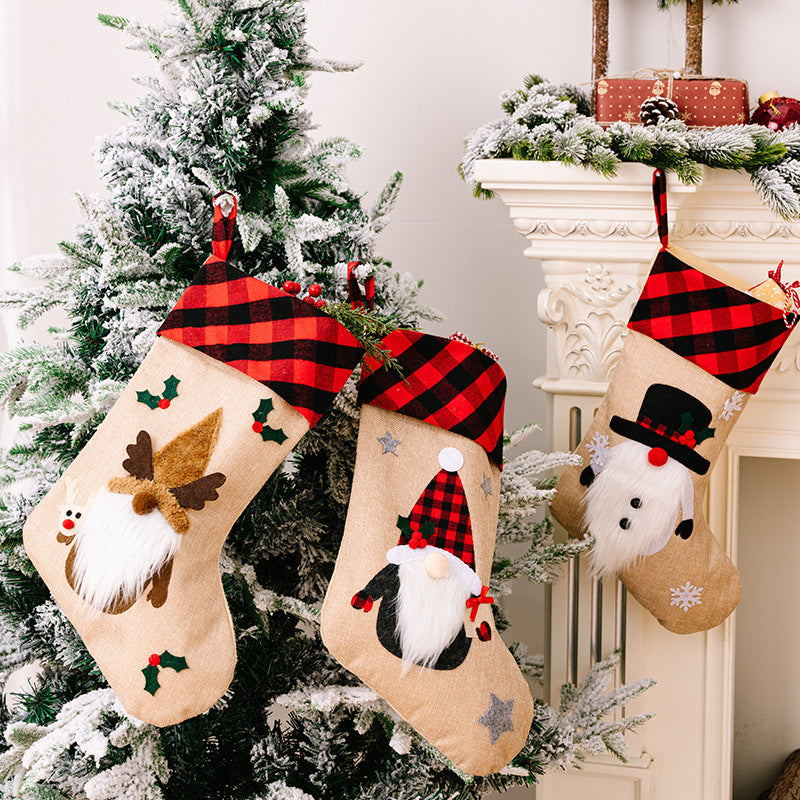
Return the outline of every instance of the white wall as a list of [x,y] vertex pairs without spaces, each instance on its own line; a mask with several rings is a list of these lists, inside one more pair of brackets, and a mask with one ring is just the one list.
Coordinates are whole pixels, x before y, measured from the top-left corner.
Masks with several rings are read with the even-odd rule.
[[[356,188],[372,198],[393,169],[401,169],[407,178],[393,220],[382,238],[381,253],[426,281],[425,299],[445,312],[450,320],[433,332],[448,333],[458,328],[498,353],[509,376],[508,426],[544,419],[544,398],[529,385],[544,368],[544,334],[534,309],[541,284],[537,264],[522,258],[523,241],[514,231],[500,202],[475,201],[456,173],[465,134],[500,113],[496,99],[502,89],[518,87],[524,74],[537,71],[555,80],[586,81],[589,75],[591,25],[589,0],[323,0],[309,3],[310,38],[322,55],[366,61],[356,74],[314,76],[310,105],[322,136],[344,135],[363,145],[366,156],[350,171]],[[1,245],[4,264],[33,253],[51,251],[58,240],[69,236],[75,217],[72,193],[100,189],[89,154],[95,136],[118,127],[120,118],[104,106],[107,100],[135,98],[137,89],[128,76],[149,67],[146,56],[123,50],[123,36],[94,22],[98,10],[155,21],[160,15],[161,0],[75,0],[69,4],[32,0],[0,6],[0,37],[6,39],[0,91],[0,204]],[[705,73],[748,79],[753,100],[768,89],[800,95],[800,74],[794,68],[793,38],[800,25],[800,4],[787,0],[742,0],[741,6],[707,8]],[[611,0],[611,73],[647,66],[682,66],[682,11],[657,12],[654,0]],[[531,591],[521,594],[511,610],[526,639],[541,647],[541,595]]]

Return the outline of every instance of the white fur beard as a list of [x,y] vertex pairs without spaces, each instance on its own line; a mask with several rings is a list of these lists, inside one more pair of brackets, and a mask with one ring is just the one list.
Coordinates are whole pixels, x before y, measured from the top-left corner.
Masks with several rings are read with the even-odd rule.
[[75,590],[87,603],[102,612],[109,611],[118,601],[131,602],[141,595],[147,581],[161,569],[177,552],[181,539],[157,508],[145,515],[138,515],[133,511],[131,495],[102,491],[97,494],[91,506],[86,513],[75,542],[75,555],[73,573]]
[[396,629],[399,636],[403,661],[407,664],[418,664],[424,667],[430,667],[435,664],[444,650],[453,642],[463,626],[466,603],[470,596],[469,590],[457,576],[450,573],[439,579],[431,579],[425,570],[423,559],[399,564],[399,575],[400,585],[396,602]]
[[[610,449],[605,467],[597,474],[585,494],[585,517],[588,531],[595,539],[592,555],[592,570],[598,576],[618,573],[645,556],[657,552],[667,544],[678,520],[687,480],[691,486],[691,478],[686,467],[671,458],[661,467],[653,466],[648,459],[649,447],[634,441],[627,441]],[[619,524],[625,518],[631,523],[626,530]],[[639,507],[634,507],[630,501],[638,497]]]

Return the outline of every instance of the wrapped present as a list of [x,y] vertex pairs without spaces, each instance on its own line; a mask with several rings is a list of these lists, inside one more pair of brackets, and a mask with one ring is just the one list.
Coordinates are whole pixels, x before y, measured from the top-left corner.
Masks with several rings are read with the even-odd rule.
[[596,87],[596,117],[599,124],[607,126],[618,120],[639,125],[641,105],[648,99],[654,97],[666,97],[677,105],[680,118],[693,127],[711,127],[747,123],[749,115],[749,96],[746,82],[732,79],[696,76],[675,78],[657,73],[650,77],[611,77],[598,80]]

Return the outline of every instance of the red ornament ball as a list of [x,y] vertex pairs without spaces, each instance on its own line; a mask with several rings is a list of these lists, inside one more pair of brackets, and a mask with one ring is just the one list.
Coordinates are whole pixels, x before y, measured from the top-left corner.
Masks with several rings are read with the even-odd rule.
[[304,298],[302,299],[306,302],[312,305],[316,305],[316,301],[314,297],[313,297],[309,294]]
[[149,657],[148,661],[151,666],[160,666],[161,657],[157,654],[153,654]]
[[769,92],[759,97],[759,107],[751,114],[750,124],[760,124],[774,131],[781,130],[795,123],[800,121],[800,101],[789,97],[781,96],[776,92]]
[[264,427],[262,422],[257,421],[255,422],[254,422],[251,429],[257,433],[261,433],[262,432]]
[[317,299],[315,303],[315,307],[322,309],[326,307],[327,306],[327,302],[323,299]]
[[648,452],[648,459],[651,465],[659,467],[662,466],[668,461],[668,454],[663,448],[655,447]]
[[295,281],[288,281],[288,280],[283,283],[283,290],[287,293],[293,295],[297,295],[301,291],[301,287],[299,283]]
[[167,409],[170,405],[170,400],[166,398],[161,398],[158,403],[158,407],[161,409]]
[[316,283],[312,283],[308,288],[308,294],[315,298],[319,297],[322,293],[322,287]]

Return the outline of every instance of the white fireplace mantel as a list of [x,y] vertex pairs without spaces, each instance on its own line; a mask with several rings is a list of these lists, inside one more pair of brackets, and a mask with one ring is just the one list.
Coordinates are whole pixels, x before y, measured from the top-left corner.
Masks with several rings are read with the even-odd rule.
[[[615,177],[609,180],[586,169],[547,162],[488,160],[476,163],[476,178],[507,205],[513,224],[526,241],[525,256],[540,260],[546,284],[538,299],[538,316],[547,327],[547,370],[535,383],[548,394],[548,424],[554,449],[573,449],[598,407],[622,345],[626,323],[659,244],[652,201],[652,169],[640,164],[621,164]],[[732,792],[735,615],[715,630],[683,637],[667,632],[610,580],[597,584],[578,563],[571,565],[568,579],[552,587],[546,689],[554,700],[563,681],[578,678],[597,660],[623,644],[625,652],[624,680],[654,675],[659,683],[625,710],[627,714],[653,710],[657,716],[631,739],[631,761],[625,766],[608,759],[589,760],[581,770],[549,775],[537,786],[536,800],[691,798],[695,800],[730,800]],[[689,187],[668,176],[668,208],[671,240],[736,274],[754,286],[784,259],[787,279],[800,276],[800,224],[777,219],[759,200],[746,174],[705,168],[702,181]],[[730,556],[736,561],[739,459],[748,456],[800,459],[800,332],[794,332],[756,396],[745,409],[711,476],[707,511],[710,524]]]

